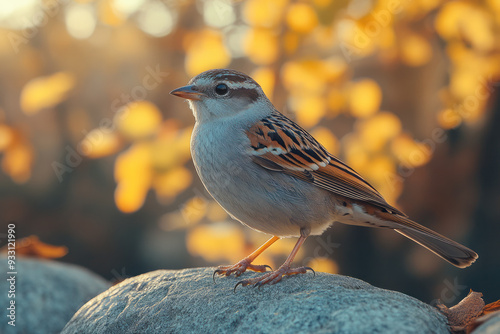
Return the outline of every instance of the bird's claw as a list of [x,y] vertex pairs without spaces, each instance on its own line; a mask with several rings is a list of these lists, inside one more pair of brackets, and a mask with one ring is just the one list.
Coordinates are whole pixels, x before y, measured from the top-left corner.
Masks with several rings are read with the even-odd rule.
[[316,275],[316,274],[313,268],[309,267],[302,267],[307,271],[308,270],[312,271],[313,275],[313,279]]
[[258,272],[266,272],[268,268],[271,270],[273,269],[268,265],[254,265],[250,263],[247,259],[244,259],[234,265],[226,266],[220,266],[214,271],[213,276],[213,280],[215,284],[215,275],[222,275],[229,276],[233,273],[235,273],[235,276],[238,277],[248,269]]
[[286,275],[286,276],[307,273],[308,270],[312,271],[315,278],[315,271],[310,267],[306,267],[292,268],[285,266],[278,269],[274,271],[269,272],[262,276],[255,278],[240,281],[236,284],[234,288],[234,293],[239,285],[244,286],[252,285],[254,288],[256,287],[260,289],[263,285],[268,284],[272,285],[281,281],[282,277]]

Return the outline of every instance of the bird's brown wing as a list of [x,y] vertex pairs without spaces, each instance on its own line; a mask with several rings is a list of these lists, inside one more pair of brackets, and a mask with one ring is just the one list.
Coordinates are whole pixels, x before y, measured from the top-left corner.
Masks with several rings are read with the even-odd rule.
[[272,115],[259,121],[246,132],[251,144],[248,151],[254,162],[266,169],[284,173],[301,179],[338,195],[355,200],[364,201],[402,216],[406,215],[386,202],[380,194],[354,170],[332,155],[323,147],[306,131],[285,116],[276,111]]

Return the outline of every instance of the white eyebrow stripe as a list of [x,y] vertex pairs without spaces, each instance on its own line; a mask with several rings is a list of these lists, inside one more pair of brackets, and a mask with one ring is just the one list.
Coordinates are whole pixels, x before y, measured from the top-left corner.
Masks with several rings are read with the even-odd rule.
[[253,89],[257,88],[257,85],[251,82],[232,82],[226,81],[223,83],[227,84],[228,87],[232,89],[237,89],[241,88],[248,89]]

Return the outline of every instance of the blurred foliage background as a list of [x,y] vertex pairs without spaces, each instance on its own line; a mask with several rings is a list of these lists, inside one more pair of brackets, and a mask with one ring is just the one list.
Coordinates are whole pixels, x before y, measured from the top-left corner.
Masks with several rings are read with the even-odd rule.
[[[472,289],[485,293],[486,302],[500,297],[498,243],[500,215],[500,115],[500,3],[496,1],[389,0],[239,1],[220,0],[174,1],[140,0],[1,0],[0,5],[0,223],[17,222],[17,238],[36,234],[43,242],[67,246],[70,252],[61,260],[82,265],[113,281],[160,268],[177,268],[235,263],[269,238],[235,223],[208,195],[194,172],[188,148],[193,119],[186,103],[167,94],[202,71],[214,68],[233,68],[254,76],[278,109],[305,127],[331,152],[339,156],[373,184],[387,199],[419,222],[471,247],[481,255],[477,263],[467,270],[456,269],[419,246],[390,231],[336,225],[320,237],[310,237],[295,264],[312,266],[316,270],[354,276],[385,288],[399,290],[428,302],[438,298],[454,304]],[[273,246],[256,261],[277,267],[292,249],[295,239],[285,239]]]

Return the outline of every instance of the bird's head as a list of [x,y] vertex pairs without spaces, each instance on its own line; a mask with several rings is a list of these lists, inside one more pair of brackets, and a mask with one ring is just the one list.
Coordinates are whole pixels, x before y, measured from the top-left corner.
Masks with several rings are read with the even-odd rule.
[[266,117],[269,109],[273,109],[268,99],[259,84],[250,77],[243,73],[232,70],[224,69],[216,69],[204,72],[191,79],[188,85],[174,90],[170,94],[187,99],[189,103],[197,122],[201,123],[223,118],[231,117],[232,118],[237,117],[246,118],[252,114],[259,117]]

